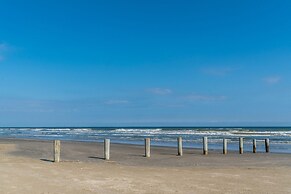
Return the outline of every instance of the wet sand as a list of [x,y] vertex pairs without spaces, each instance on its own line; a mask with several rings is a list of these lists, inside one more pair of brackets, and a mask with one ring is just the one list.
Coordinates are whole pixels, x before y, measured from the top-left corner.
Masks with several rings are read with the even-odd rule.
[[234,151],[224,156],[220,151],[210,150],[208,157],[203,155],[201,150],[193,149],[185,149],[182,157],[177,156],[177,148],[153,147],[151,151],[151,158],[144,158],[144,146],[111,144],[111,156],[110,161],[103,160],[103,144],[99,143],[77,142],[61,142],[61,163],[53,163],[53,141],[18,140],[8,139],[0,139],[0,193],[125,193],[291,193],[291,154],[259,153],[255,154],[248,152],[241,155]]

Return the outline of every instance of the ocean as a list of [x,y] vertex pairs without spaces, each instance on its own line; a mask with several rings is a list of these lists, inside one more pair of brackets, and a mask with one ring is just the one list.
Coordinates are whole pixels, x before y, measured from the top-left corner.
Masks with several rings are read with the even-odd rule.
[[208,137],[209,149],[222,150],[222,146],[223,138],[228,139],[228,150],[238,150],[238,145],[239,137],[244,137],[244,149],[247,153],[252,151],[252,140],[257,138],[257,152],[264,152],[264,139],[269,138],[270,140],[270,151],[274,153],[291,153],[291,127],[78,127],[37,127],[33,128],[29,127],[2,127],[0,130],[0,138],[13,138],[26,139],[49,140],[60,139],[61,140],[100,142],[104,140],[104,138],[110,138],[113,143],[133,144],[142,145],[144,142],[144,138],[149,137],[152,145],[163,146],[176,147],[177,143],[177,137],[183,137],[183,147],[192,148],[202,148],[202,137]]

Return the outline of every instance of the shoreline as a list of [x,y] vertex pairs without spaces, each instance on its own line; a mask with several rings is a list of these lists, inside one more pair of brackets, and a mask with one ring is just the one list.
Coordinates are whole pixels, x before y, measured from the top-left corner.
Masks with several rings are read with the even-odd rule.
[[[3,140],[13,140],[36,141],[45,142],[50,141],[59,140],[63,142],[68,142],[91,143],[95,143],[102,144],[104,139],[99,139],[95,141],[91,140],[87,140],[67,139],[57,139],[59,138],[52,139],[22,138],[14,137],[16,138],[10,137],[8,138],[4,137],[0,137],[0,141]],[[144,146],[144,141],[129,143],[131,142],[111,140],[111,144],[127,145],[138,146]],[[172,145],[166,142],[165,144],[155,142],[154,140],[151,140],[151,147],[172,148],[177,148],[177,142],[176,145]],[[222,142],[221,144],[215,143],[215,147],[213,143],[209,143],[209,144],[208,148],[210,152],[222,152],[223,148]],[[250,144],[250,140],[249,139],[246,141],[244,141],[244,152],[247,153],[252,153],[252,144]],[[257,139],[257,143],[261,141],[260,146],[257,146],[257,153],[265,153],[265,149],[264,144],[264,140],[260,139]],[[270,153],[275,154],[291,154],[291,152],[285,151],[287,150],[279,151],[276,148],[275,151],[272,147],[272,143],[271,141],[270,148]],[[239,145],[237,141],[237,145],[233,146],[235,145],[228,143],[228,152],[238,152],[238,147]],[[188,146],[183,144],[183,149],[203,150],[202,149],[202,144],[201,142],[201,146]],[[211,136],[208,136],[209,139],[211,139]],[[248,144],[245,143],[248,142]],[[222,147],[220,148],[217,147]]]
[[[192,148],[183,148],[183,156],[177,156],[177,148],[160,146],[151,146],[151,158],[144,158],[144,146],[142,145],[111,143],[110,156],[110,161],[123,165],[144,166],[165,166],[169,167],[188,166],[207,166],[222,167],[251,166],[258,167],[264,164],[270,164],[280,166],[291,166],[291,154],[281,153],[269,153],[257,152],[259,153],[245,152],[239,155],[239,151],[228,151],[228,154],[224,155],[221,150],[209,150],[208,155],[203,155],[202,149]],[[99,163],[100,162],[104,162],[104,147],[103,143],[97,142],[67,141],[61,141],[61,161],[74,161]],[[11,155],[25,157],[42,160],[53,161],[53,141],[49,140],[12,139],[0,139],[0,143],[14,144],[18,150],[10,153]],[[232,163],[234,159],[237,163]],[[246,164],[245,161],[249,161]]]
[[244,138],[244,151],[252,151],[253,138],[257,140],[257,152],[264,152],[265,148],[264,144],[265,138],[269,139],[271,145],[270,150],[274,153],[291,153],[291,141],[290,136],[291,128],[250,128],[221,128],[217,127],[209,128],[199,128],[195,127],[191,128],[172,128],[161,128],[157,127],[149,128],[139,127],[135,128],[129,127],[95,128],[86,128],[82,127],[70,128],[53,128],[49,127],[39,128],[25,128],[21,127],[12,129],[8,128],[0,128],[1,135],[0,138],[9,138],[11,137],[19,139],[25,138],[32,139],[53,140],[58,139],[64,141],[101,142],[103,142],[104,138],[110,138],[111,142],[114,143],[138,145],[144,145],[144,138],[151,138],[151,145],[167,147],[176,147],[178,137],[183,137],[183,147],[202,149],[202,137],[208,137],[208,144],[209,149],[217,150],[221,150],[223,146],[223,139],[228,139],[228,150],[236,151],[238,148],[239,138]]

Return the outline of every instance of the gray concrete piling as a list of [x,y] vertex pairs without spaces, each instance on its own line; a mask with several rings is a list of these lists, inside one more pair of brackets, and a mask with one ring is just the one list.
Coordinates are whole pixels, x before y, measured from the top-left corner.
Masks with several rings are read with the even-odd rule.
[[242,154],[243,154],[243,139],[241,136],[239,139],[239,153]]
[[266,139],[265,140],[265,147],[266,153],[269,153],[270,151],[270,142],[268,138]]
[[257,148],[256,139],[253,139],[253,153],[256,153]]
[[105,160],[109,160],[110,158],[110,139],[104,139],[104,158]]
[[183,154],[182,141],[182,137],[178,137],[177,140],[178,152],[178,156],[182,156]]
[[204,155],[208,155],[208,141],[207,137],[203,137],[203,153]]
[[60,163],[60,148],[61,150],[60,145],[60,140],[54,140],[54,162],[58,163],[59,161]]
[[227,154],[227,139],[223,139],[223,154]]
[[145,138],[145,157],[148,157],[149,159],[150,155],[150,151],[151,153],[150,148],[150,138]]

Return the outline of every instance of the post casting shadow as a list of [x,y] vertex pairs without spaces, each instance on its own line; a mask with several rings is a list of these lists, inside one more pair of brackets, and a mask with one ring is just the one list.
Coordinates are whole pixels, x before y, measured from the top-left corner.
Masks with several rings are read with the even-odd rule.
[[40,159],[41,161],[48,162],[54,162],[54,160],[44,159]]
[[104,160],[104,158],[102,157],[92,156],[90,156],[87,158],[96,159]]

